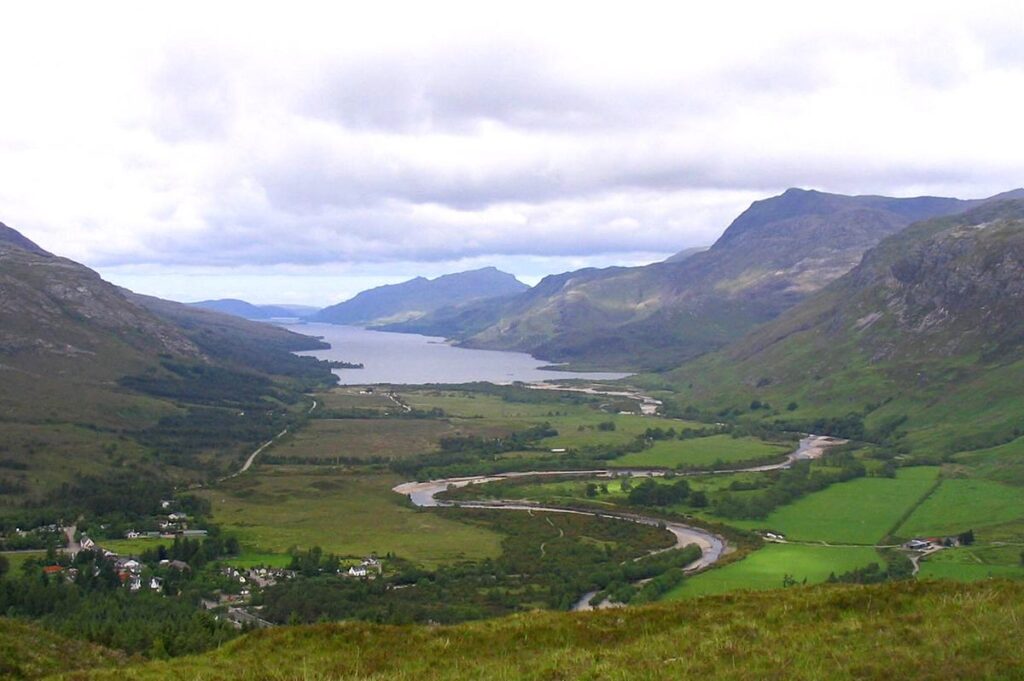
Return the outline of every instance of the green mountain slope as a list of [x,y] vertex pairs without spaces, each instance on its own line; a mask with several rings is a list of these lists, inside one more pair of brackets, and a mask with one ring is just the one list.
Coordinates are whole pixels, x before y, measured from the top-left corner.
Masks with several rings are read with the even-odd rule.
[[532,290],[501,303],[443,311],[440,318],[427,317],[420,322],[474,347],[528,351],[542,358],[585,365],[666,369],[735,340],[755,326],[773,318],[854,267],[867,249],[917,220],[960,212],[982,202],[930,197],[900,199],[876,196],[847,196],[792,189],[779,196],[756,202],[735,220],[716,243],[706,251],[644,267],[583,270],[547,278]]
[[510,274],[489,267],[476,270],[446,275],[430,280],[419,277],[400,284],[379,287],[362,292],[349,300],[326,308],[309,318],[314,321],[348,325],[379,326],[417,319],[428,313],[441,308],[516,294],[525,291],[528,287]]
[[745,410],[754,399],[779,406],[793,401],[798,408],[780,415],[762,411],[765,418],[799,419],[805,417],[857,415],[865,420],[867,437],[936,455],[996,444],[1021,434],[1024,399],[1019,387],[1024,384],[1024,211],[1024,201],[1012,200],[988,203],[961,215],[919,222],[870,250],[856,268],[811,298],[722,351],[682,366],[663,378],[680,390],[681,401]]
[[[180,330],[128,301],[120,290],[86,267],[43,251],[23,237],[0,240],[0,370],[5,388],[0,392],[0,417],[6,419],[59,418],[61,409],[83,409],[82,398],[94,399],[95,394],[108,390],[111,381],[154,365],[160,355],[180,361],[201,359],[201,350]],[[103,410],[89,410],[89,417],[103,418]],[[8,236],[14,231],[5,227]]]
[[799,587],[768,593],[742,593],[667,604],[579,614],[537,613],[447,627],[334,624],[270,629],[251,633],[215,651],[199,656],[76,674],[74,678],[105,679],[296,679],[336,680],[349,679],[708,679],[756,680],[771,679],[1012,679],[1024,663],[1024,648],[1017,644],[1024,628],[1024,584],[995,581],[969,585],[903,582],[867,587]]
[[[328,368],[311,359],[295,357],[290,351],[323,346],[320,341],[275,327],[135,294],[107,283],[88,267],[48,253],[5,225],[0,231],[0,461],[0,488],[4,507],[40,501],[60,485],[119,468],[136,466],[143,475],[202,475],[231,464],[236,452],[277,425],[274,418],[236,416],[241,405],[260,405],[285,412],[304,386],[333,381]],[[231,446],[207,448],[212,459],[200,462],[199,434],[192,443],[169,442],[172,427],[195,422],[198,417],[205,425],[209,444],[218,427],[225,433],[244,431]],[[161,458],[170,448],[176,452],[173,464]]]

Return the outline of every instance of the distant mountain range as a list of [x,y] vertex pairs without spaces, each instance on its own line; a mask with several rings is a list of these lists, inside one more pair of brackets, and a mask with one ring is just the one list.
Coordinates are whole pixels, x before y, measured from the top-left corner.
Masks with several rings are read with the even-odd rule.
[[215,299],[189,303],[189,305],[253,320],[262,320],[292,318],[302,318],[316,313],[320,309],[314,306],[292,305],[255,305],[239,299]]
[[362,292],[349,300],[326,308],[308,317],[312,321],[361,326],[382,326],[418,319],[440,308],[512,296],[526,291],[529,287],[511,275],[492,267],[474,270],[441,276],[432,280],[420,277],[398,284],[379,287]]
[[448,306],[414,320],[390,325],[390,330],[424,332],[446,336],[470,347],[525,351],[545,359],[593,367],[665,370],[736,340],[755,327],[770,320],[855,267],[866,250],[917,220],[959,213],[986,202],[932,197],[902,199],[877,196],[846,196],[792,188],[781,195],[757,202],[739,216],[709,250],[693,253],[685,251],[667,261],[643,267],[588,269],[547,277],[529,291],[503,299]]

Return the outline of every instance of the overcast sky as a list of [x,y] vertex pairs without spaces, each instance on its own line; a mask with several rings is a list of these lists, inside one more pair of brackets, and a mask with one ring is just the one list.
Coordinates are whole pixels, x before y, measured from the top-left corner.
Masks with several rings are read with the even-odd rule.
[[114,282],[173,299],[240,297],[257,302],[331,304],[373,285],[494,264],[533,284],[541,275],[581,267],[652,262],[685,247],[710,244],[749,202],[797,186],[847,193],[932,194],[977,197],[1024,185],[1024,10],[1020,2],[794,3],[620,3],[615,7],[550,1],[543,3],[282,3],[273,12],[253,3],[216,7],[211,3],[72,3],[62,8],[37,2],[4,7],[0,56],[0,219],[48,249],[94,267]]

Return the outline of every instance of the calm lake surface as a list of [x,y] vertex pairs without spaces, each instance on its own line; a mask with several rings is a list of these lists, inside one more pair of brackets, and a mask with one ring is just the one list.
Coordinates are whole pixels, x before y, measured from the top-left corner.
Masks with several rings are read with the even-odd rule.
[[332,345],[330,349],[298,353],[319,358],[365,364],[363,369],[339,369],[334,371],[342,385],[385,383],[399,384],[454,383],[481,381],[504,383],[515,381],[532,382],[576,378],[603,380],[623,378],[630,374],[605,372],[566,372],[539,369],[547,363],[524,353],[457,348],[446,343],[444,339],[419,335],[374,331],[356,327],[316,323],[283,325],[289,329],[302,334],[321,337]]

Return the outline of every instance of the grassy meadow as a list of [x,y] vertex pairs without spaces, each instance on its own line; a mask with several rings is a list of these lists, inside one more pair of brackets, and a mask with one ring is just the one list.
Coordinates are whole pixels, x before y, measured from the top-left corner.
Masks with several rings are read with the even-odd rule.
[[935,492],[921,504],[899,529],[899,535],[906,537],[955,535],[970,529],[974,531],[976,540],[980,542],[1021,540],[1024,529],[1024,489],[984,479],[953,478],[943,480]]
[[949,579],[959,581],[971,581],[995,578],[1024,579],[1024,542],[1011,545],[976,545],[945,550],[929,556],[920,563],[919,579]]
[[664,440],[655,442],[652,447],[640,452],[632,452],[614,460],[612,465],[616,467],[663,467],[668,468],[683,467],[706,468],[721,464],[727,466],[741,462],[776,456],[780,458],[796,448],[792,446],[768,443],[753,437],[745,437],[735,438],[729,435],[722,434],[683,440]]
[[667,595],[668,600],[681,599],[748,589],[757,590],[778,589],[783,587],[784,578],[788,575],[800,583],[816,584],[826,581],[831,573],[839,574],[865,566],[873,562],[882,562],[876,551],[869,547],[829,547],[785,544],[769,544],[740,560],[705,572],[690,578]]
[[457,429],[445,421],[432,420],[365,419],[314,419],[299,431],[284,438],[267,453],[278,459],[314,459],[331,460],[339,458],[368,460],[377,457],[385,459],[409,457],[436,450],[441,437],[453,434]]
[[765,528],[784,533],[787,540],[873,546],[894,529],[901,519],[934,485],[939,472],[938,466],[899,469],[895,478],[861,478],[833,485],[823,490],[812,493],[774,511],[766,519],[734,521],[730,523],[745,528]]
[[399,389],[400,398],[412,408],[422,410],[441,409],[449,416],[462,418],[513,419],[544,420],[553,416],[557,413],[584,413],[589,410],[584,406],[559,404],[556,400],[549,402],[512,402],[504,400],[500,396],[481,393],[424,389],[410,391]]
[[501,536],[482,528],[450,520],[437,513],[409,507],[405,499],[390,489],[403,480],[392,474],[353,474],[327,468],[263,466],[201,494],[212,503],[214,520],[227,531],[235,534],[246,549],[259,553],[286,553],[291,547],[308,548],[320,545],[325,551],[348,556],[383,555],[391,552],[403,558],[428,565],[497,556],[500,551]]

